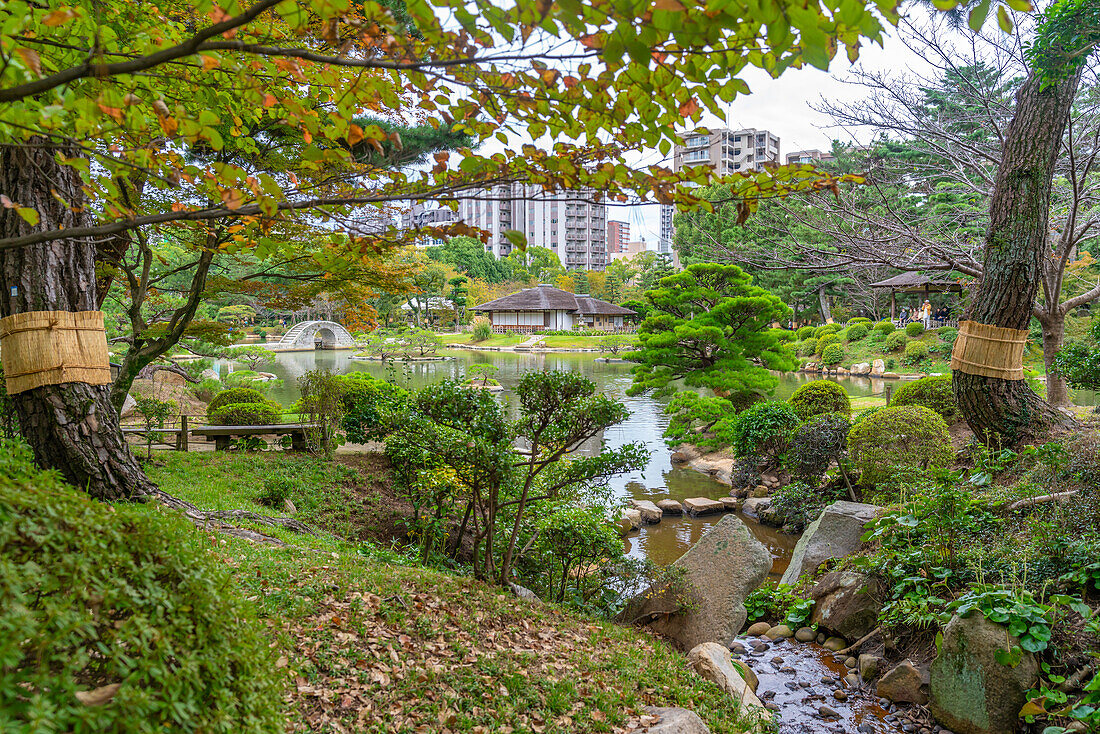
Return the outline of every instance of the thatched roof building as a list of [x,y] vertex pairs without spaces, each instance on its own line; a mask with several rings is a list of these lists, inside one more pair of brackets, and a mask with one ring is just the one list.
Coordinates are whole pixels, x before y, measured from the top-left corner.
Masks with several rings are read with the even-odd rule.
[[471,310],[487,313],[496,332],[515,331],[530,333],[542,330],[564,330],[584,327],[608,331],[622,330],[625,317],[636,314],[632,310],[589,296],[581,296],[547,285],[538,285],[476,306]]

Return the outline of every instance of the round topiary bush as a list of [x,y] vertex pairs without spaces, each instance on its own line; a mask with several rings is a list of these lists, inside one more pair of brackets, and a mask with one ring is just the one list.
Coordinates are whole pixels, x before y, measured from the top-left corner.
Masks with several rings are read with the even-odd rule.
[[231,426],[253,426],[270,425],[279,423],[281,412],[275,405],[265,402],[263,403],[233,403],[219,407],[216,411],[208,413],[212,425]]
[[888,335],[884,346],[887,351],[893,352],[902,350],[908,340],[907,336],[904,332],[896,331]]
[[812,417],[797,430],[791,440],[788,463],[793,473],[805,477],[820,478],[834,461],[841,461],[847,452],[847,438],[851,427],[849,416],[841,413],[827,413]]
[[912,365],[916,364],[928,358],[929,354],[929,350],[928,345],[920,341],[911,341],[905,345],[904,358],[906,363]]
[[798,415],[801,420],[807,420],[815,416],[832,413],[841,413],[849,416],[851,412],[850,398],[842,386],[829,380],[814,380],[802,385],[793,393],[788,402]]
[[835,324],[826,324],[816,327],[813,335],[819,339],[824,335],[835,333],[841,329],[840,325],[833,323]]
[[952,378],[948,375],[937,375],[922,378],[902,385],[894,394],[891,400],[891,405],[896,406],[920,405],[934,410],[946,420],[951,421],[957,417],[959,413],[958,407],[955,401],[952,388]]
[[869,328],[866,324],[858,323],[848,327],[846,335],[846,339],[849,343],[860,341],[866,337],[869,332]]
[[924,333],[925,329],[924,324],[918,321],[919,322],[911,322],[905,326],[905,333],[910,337],[917,337]]
[[870,329],[874,322],[869,318],[865,317],[853,317],[847,321],[849,326],[857,324],[864,324]]
[[815,337],[811,337],[802,341],[799,347],[799,352],[800,356],[811,356],[816,353],[818,340]]
[[840,364],[843,360],[845,356],[845,352],[843,348],[840,344],[828,344],[822,352],[822,363],[829,366],[834,366]]
[[895,331],[895,326],[891,321],[885,320],[875,324],[873,330],[884,335],[889,335]]
[[954,457],[947,424],[939,414],[925,406],[910,405],[884,408],[865,417],[851,428],[848,439],[849,456],[861,472],[861,483],[872,484],[885,480],[898,471],[924,470],[937,467],[945,467]]
[[823,353],[825,347],[831,344],[839,343],[840,340],[838,335],[834,333],[829,333],[817,338],[816,353],[821,354]]
[[814,335],[815,327],[809,326],[805,326],[798,329],[796,333],[796,336],[799,341],[803,341],[813,336]]
[[800,422],[799,417],[792,406],[784,402],[770,401],[756,404],[740,413],[734,418],[732,446],[738,456],[747,456],[762,455],[773,458],[785,452],[789,443],[791,433]]
[[282,686],[272,651],[251,608],[238,594],[224,563],[204,551],[210,539],[172,513],[97,502],[65,485],[56,473],[38,471],[28,448],[20,442],[0,441],[0,658],[0,730],[68,732],[272,732],[284,730]]
[[885,409],[885,406],[876,406],[867,409],[859,413],[852,421],[853,427],[872,415],[880,411]]
[[937,332],[937,334],[944,343],[952,344],[956,341],[958,334],[958,329],[953,327],[942,327]]
[[207,409],[209,414],[213,413],[223,406],[230,404],[249,403],[267,403],[266,398],[256,389],[239,387],[225,390],[215,395],[209,404]]

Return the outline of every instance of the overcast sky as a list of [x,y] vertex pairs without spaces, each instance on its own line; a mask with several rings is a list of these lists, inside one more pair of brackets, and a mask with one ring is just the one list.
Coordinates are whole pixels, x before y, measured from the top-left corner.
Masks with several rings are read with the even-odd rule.
[[[713,116],[704,117],[700,126],[715,128],[728,127],[732,129],[750,128],[765,129],[779,135],[781,160],[788,152],[810,149],[829,150],[832,139],[851,140],[851,134],[843,129],[829,128],[830,120],[810,107],[823,97],[835,100],[857,100],[863,90],[844,82],[853,66],[841,52],[833,62],[828,73],[812,68],[786,71],[779,79],[771,79],[765,72],[749,70],[744,77],[751,87],[751,94],[740,97],[730,106],[726,123]],[[887,37],[883,46],[869,45],[863,48],[857,64],[872,69],[899,69],[925,67],[924,61],[894,37]],[[651,249],[655,249],[659,228],[659,207],[655,205],[609,208],[608,219],[630,222],[632,241],[644,237]],[[645,164],[660,162],[662,156],[655,152],[642,158]]]

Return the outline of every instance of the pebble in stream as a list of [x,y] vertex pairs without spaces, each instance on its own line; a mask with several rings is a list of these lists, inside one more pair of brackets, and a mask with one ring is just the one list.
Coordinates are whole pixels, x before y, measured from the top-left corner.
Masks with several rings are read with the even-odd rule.
[[755,638],[742,638],[731,646],[734,657],[746,658],[759,680],[758,695],[768,708],[778,712],[778,734],[819,734],[823,732],[842,734],[903,734],[905,730],[896,715],[891,715],[866,688],[850,686],[844,679],[850,671],[834,658],[834,654],[817,644],[781,639],[768,643]]

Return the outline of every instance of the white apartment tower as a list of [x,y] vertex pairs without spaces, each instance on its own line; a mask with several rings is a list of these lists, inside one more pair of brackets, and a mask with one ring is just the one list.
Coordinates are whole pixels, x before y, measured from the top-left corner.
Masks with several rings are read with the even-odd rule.
[[[702,129],[683,134],[684,144],[675,146],[673,153],[673,170],[677,172],[686,166],[710,165],[720,175],[759,170],[768,165],[778,165],[780,161],[780,138],[769,131],[749,128],[740,130],[719,129],[715,130]],[[659,251],[670,252],[674,234],[672,220],[675,211],[673,205],[662,205],[661,212]]]
[[595,202],[595,191],[573,191],[545,192],[540,187],[517,183],[496,186],[460,203],[459,215],[467,224],[489,231],[490,237],[487,247],[498,258],[508,257],[514,245],[504,235],[505,230],[515,230],[525,234],[528,246],[545,247],[555,253],[566,269],[603,270],[608,261],[606,204]]

